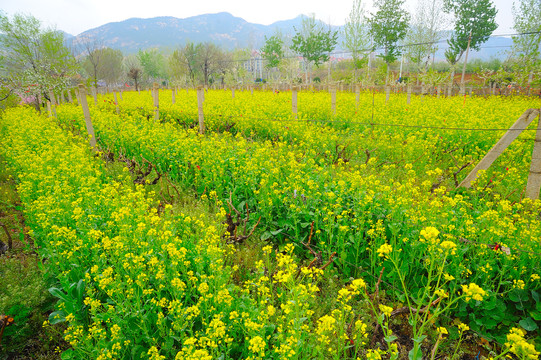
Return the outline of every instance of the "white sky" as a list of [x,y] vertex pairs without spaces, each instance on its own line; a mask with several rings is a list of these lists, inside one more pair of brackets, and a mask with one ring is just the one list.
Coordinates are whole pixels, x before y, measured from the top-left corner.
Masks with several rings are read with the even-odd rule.
[[[121,21],[132,17],[149,18],[159,16],[170,16],[182,18],[209,13],[215,13],[225,11],[242,18],[249,22],[267,25],[280,20],[289,20],[301,14],[315,14],[317,18],[333,25],[343,25],[352,7],[352,0],[270,0],[265,1],[241,0],[135,0],[0,0],[0,10],[10,16],[17,12],[28,13],[39,19],[46,25],[55,26],[58,30],[62,30],[74,35],[110,22]],[[498,10],[497,20],[499,27],[493,34],[504,34],[512,32],[512,6],[513,0],[493,0]],[[406,6],[409,11],[414,11],[418,0],[406,0]],[[364,0],[370,10],[373,0]]]

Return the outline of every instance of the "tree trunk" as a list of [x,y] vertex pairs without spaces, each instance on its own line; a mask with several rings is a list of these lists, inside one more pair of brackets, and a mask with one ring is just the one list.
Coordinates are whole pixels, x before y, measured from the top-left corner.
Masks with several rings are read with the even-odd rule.
[[449,91],[448,96],[451,96],[452,94],[452,90],[454,81],[455,69],[454,65],[453,63],[452,67],[450,79],[449,86]]
[[533,71],[531,71],[529,72],[528,81],[528,90],[527,95],[530,96],[531,94],[531,85],[533,78]]
[[36,95],[35,98],[34,103],[33,101],[34,105],[34,106],[37,112],[40,113],[41,113],[41,109],[38,95]]

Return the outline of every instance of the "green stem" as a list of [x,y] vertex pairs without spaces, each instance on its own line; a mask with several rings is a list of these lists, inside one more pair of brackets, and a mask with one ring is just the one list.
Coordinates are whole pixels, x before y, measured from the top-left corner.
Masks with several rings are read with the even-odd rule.
[[454,360],[453,359],[457,351],[460,346],[462,339],[463,332],[461,332],[460,335],[459,340],[451,357],[450,360]]

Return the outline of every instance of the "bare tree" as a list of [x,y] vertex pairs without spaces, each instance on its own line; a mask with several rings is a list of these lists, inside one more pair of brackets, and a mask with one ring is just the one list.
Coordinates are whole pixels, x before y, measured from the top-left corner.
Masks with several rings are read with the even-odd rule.
[[170,69],[173,77],[178,79],[184,76],[195,86],[197,77],[200,72],[198,64],[198,55],[202,45],[189,42],[182,48],[174,51],[169,60]]
[[103,53],[97,50],[101,50],[104,46],[102,41],[88,37],[81,40],[79,44],[82,49],[82,53],[87,55],[84,59],[83,66],[86,71],[92,78],[94,83],[94,87],[97,89],[98,85],[98,81],[99,75],[98,73]]
[[[406,52],[407,58],[416,65],[418,71],[427,71],[430,61],[431,54],[435,54],[437,50],[437,42],[444,37],[444,29],[449,23],[448,16],[443,12],[444,7],[443,0],[419,0],[416,11],[413,16],[409,31],[406,37],[406,42],[408,45]],[[432,55],[432,62],[434,60]]]
[[344,32],[345,39],[343,43],[343,46],[350,51],[353,59],[354,73],[354,82],[356,82],[358,69],[362,68],[367,61],[370,51],[370,40],[369,27],[365,9],[362,0],[354,0],[352,9],[345,23],[343,32]]
[[541,72],[541,5],[540,0],[518,0],[513,2],[514,30],[524,35],[513,36],[513,51],[521,72],[528,72],[528,86],[531,86],[534,72]]
[[135,87],[137,92],[139,89],[139,83],[143,73],[141,65],[137,57],[133,55],[127,56],[124,60],[124,68],[126,72],[127,77],[134,82]]
[[212,43],[208,42],[203,44],[202,45],[198,52],[197,61],[198,65],[203,76],[204,84],[207,85],[209,84],[209,79],[212,74],[220,72],[224,67],[223,60],[224,62],[224,53],[220,50],[218,46]]

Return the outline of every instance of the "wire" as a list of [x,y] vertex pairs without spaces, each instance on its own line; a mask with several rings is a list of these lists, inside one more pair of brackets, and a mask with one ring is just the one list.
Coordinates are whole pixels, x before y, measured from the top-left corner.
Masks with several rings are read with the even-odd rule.
[[[395,48],[403,48],[426,45],[430,45],[447,43],[452,39],[450,38],[446,39],[443,39],[425,42],[396,45]],[[327,54],[330,56],[341,55],[345,55],[362,52],[371,52],[369,53],[385,50],[385,47],[374,47],[376,48],[361,49],[354,51],[345,51],[331,52]],[[502,34],[498,34],[489,36],[488,38],[497,37],[501,37],[520,36],[541,34],[541,31],[534,31],[532,32],[516,33]],[[261,57],[256,58],[252,57],[253,58],[243,59],[219,60],[218,63],[225,63],[257,61],[263,61],[262,54],[257,54]],[[285,59],[302,58],[302,56],[296,55],[288,55],[281,58]],[[503,46],[492,46],[480,47],[483,48],[509,48],[513,46]],[[481,39],[486,38],[483,36],[473,36],[472,39]]]
[[[394,127],[411,128],[423,129],[440,130],[465,131],[536,131],[541,130],[541,128],[520,128],[516,129],[508,128],[473,128],[451,127],[432,126],[420,125],[395,124],[387,123],[360,122],[343,120],[329,120],[307,119],[280,119],[262,118],[242,117],[243,120],[258,121],[290,122],[308,122],[331,123],[337,123],[351,125],[374,126]],[[205,114],[205,117],[224,118],[223,115],[210,114],[210,115]],[[233,114],[229,118],[233,118]]]

